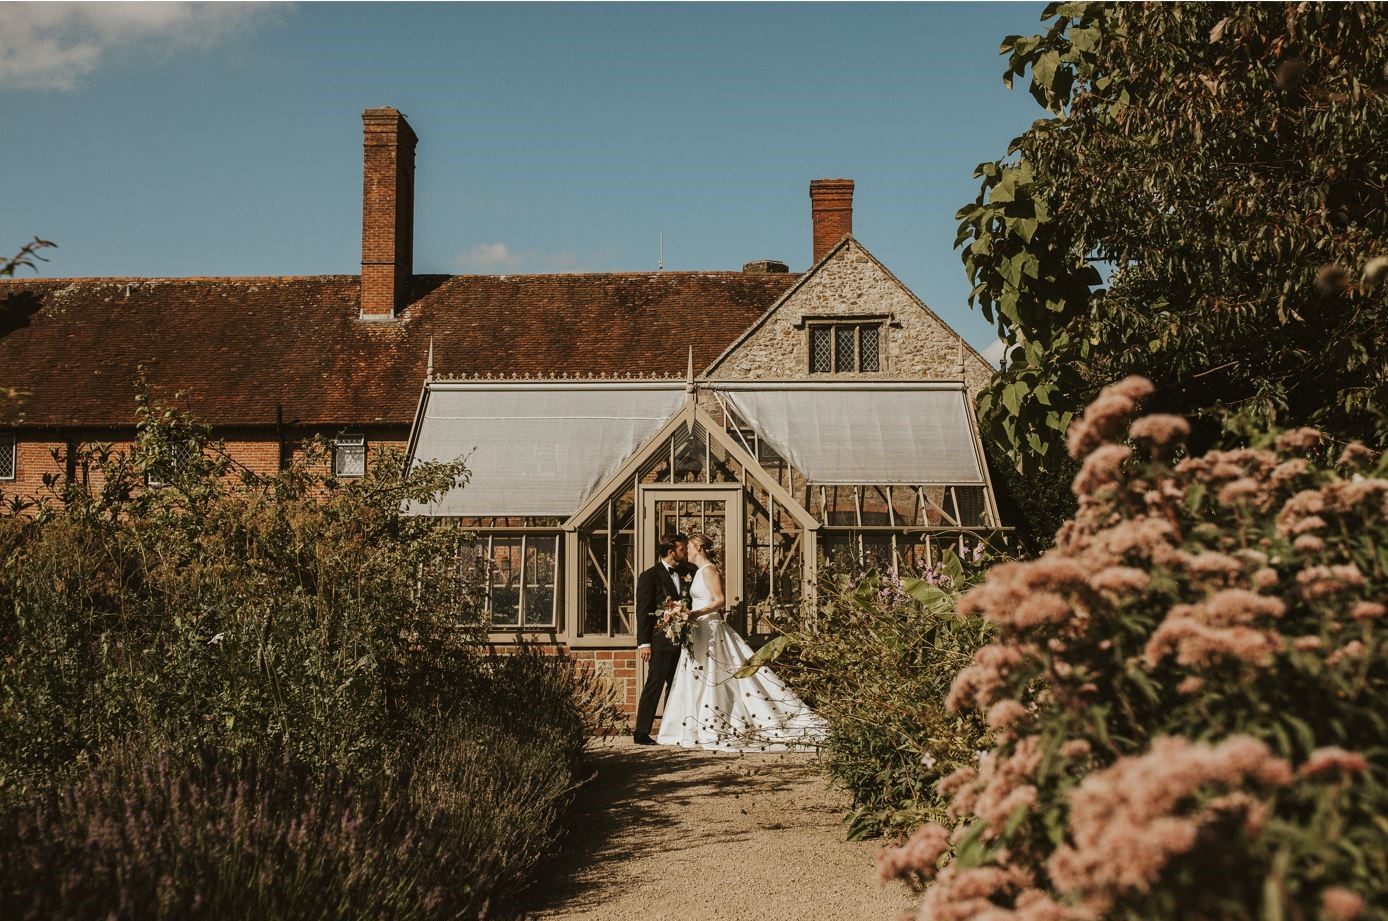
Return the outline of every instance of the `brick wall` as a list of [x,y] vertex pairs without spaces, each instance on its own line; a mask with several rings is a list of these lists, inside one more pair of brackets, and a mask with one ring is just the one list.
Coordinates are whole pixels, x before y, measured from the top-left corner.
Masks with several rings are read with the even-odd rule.
[[64,472],[64,465],[61,460],[55,460],[51,452],[57,447],[63,457],[64,444],[32,439],[17,434],[15,443],[16,453],[15,480],[0,480],[0,494],[32,499],[44,494],[46,490],[43,484],[44,474],[53,474],[61,477]]
[[577,661],[591,666],[597,674],[611,682],[618,692],[618,700],[628,717],[634,717],[639,695],[637,654],[635,648],[607,649],[578,648],[569,650],[569,654]]
[[[16,479],[0,481],[0,495],[36,499],[49,494],[43,483],[44,474],[66,475],[69,444],[108,443],[115,452],[130,452],[134,443],[127,431],[90,431],[74,436],[72,442],[59,434],[16,433]],[[242,433],[213,434],[222,441],[233,464],[263,475],[271,475],[280,468],[281,440],[271,435]],[[379,446],[389,445],[404,450],[407,436],[402,430],[395,429],[389,432],[373,433],[366,429],[367,459],[369,465],[372,451]],[[285,437],[286,454],[292,456],[304,439],[311,437],[315,432],[308,430],[295,430]],[[103,484],[98,471],[74,469],[73,473],[79,480],[85,478],[90,490],[100,489]],[[55,449],[59,454],[58,461],[52,456]]]

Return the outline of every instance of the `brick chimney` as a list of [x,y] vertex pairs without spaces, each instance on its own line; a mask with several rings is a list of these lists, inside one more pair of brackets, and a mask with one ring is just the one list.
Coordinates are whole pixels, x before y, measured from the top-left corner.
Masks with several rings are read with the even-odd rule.
[[854,181],[850,179],[818,179],[810,181],[810,196],[812,204],[813,255],[812,264],[817,264],[844,236],[852,233],[852,204]]
[[402,114],[392,107],[366,109],[362,114],[364,129],[363,205],[361,283],[361,318],[365,320],[390,320],[405,303],[412,275],[414,159],[417,138]]

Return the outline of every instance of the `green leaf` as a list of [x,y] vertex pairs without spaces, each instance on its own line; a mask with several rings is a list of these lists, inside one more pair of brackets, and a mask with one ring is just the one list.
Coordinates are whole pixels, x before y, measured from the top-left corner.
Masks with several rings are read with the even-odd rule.
[[1034,85],[1044,88],[1049,96],[1051,89],[1055,83],[1058,71],[1062,64],[1059,54],[1053,50],[1044,54],[1033,63],[1033,81]]
[[1034,218],[1018,218],[1010,222],[1009,229],[1026,242],[1031,242],[1039,226],[1039,221]]
[[752,654],[744,665],[734,673],[736,678],[750,678],[762,667],[775,661],[785,650],[789,645],[790,637],[783,634],[773,638]]
[[1099,29],[1094,27],[1087,28],[1075,28],[1070,30],[1068,36],[1073,49],[1083,52],[1092,52],[1097,48],[1101,34]]
[[1002,401],[1008,412],[1015,416],[1020,414],[1020,397],[1024,390],[1023,385],[1016,383],[1004,385],[1001,396]]
[[937,603],[949,597],[949,594],[937,586],[918,578],[906,578],[902,580],[903,590],[914,599],[923,604],[929,605]]
[[1128,678],[1151,704],[1155,705],[1160,703],[1160,697],[1147,675],[1142,670],[1140,666],[1133,666],[1126,671]]
[[1009,815],[1003,834],[1003,838],[1009,838],[1015,833],[1027,816],[1030,807],[1026,804],[1021,804],[1014,808]]
[[983,862],[984,848],[981,839],[987,824],[981,819],[977,819],[960,840],[956,848],[956,861],[963,869],[976,866]]

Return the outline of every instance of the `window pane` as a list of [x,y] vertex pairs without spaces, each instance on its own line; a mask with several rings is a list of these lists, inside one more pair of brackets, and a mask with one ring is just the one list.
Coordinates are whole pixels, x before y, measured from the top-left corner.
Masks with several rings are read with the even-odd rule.
[[860,371],[879,371],[879,327],[875,325],[865,325],[859,327],[860,343]]
[[633,634],[635,630],[634,612],[635,608],[634,600],[636,575],[635,570],[635,554],[634,531],[624,530],[614,536],[613,546],[611,599],[613,614],[613,631],[619,634]]
[[978,527],[988,525],[985,489],[981,486],[955,486],[953,490],[957,508],[959,524],[966,527]]
[[585,634],[604,635],[608,633],[609,596],[608,581],[608,539],[606,533],[593,531],[580,534],[580,555],[584,577],[584,607],[583,630]]
[[365,470],[365,452],[364,436],[343,435],[336,438],[334,448],[334,474],[341,477],[357,477],[364,476]]
[[835,357],[835,371],[842,372],[850,372],[855,370],[855,343],[854,326],[839,326],[834,328],[836,342]]
[[830,327],[814,327],[810,329],[811,372],[824,373],[832,370],[832,352],[831,331]]
[[517,537],[493,537],[489,586],[492,625],[502,627],[519,625],[519,616],[521,561],[521,539]]
[[16,475],[16,443],[13,435],[0,435],[0,479],[14,479]]
[[526,568],[525,572],[524,621],[526,626],[554,626],[556,537],[536,536],[526,539]]
[[821,556],[821,565],[833,573],[856,573],[859,569],[857,562],[856,541],[851,533],[839,531],[820,531],[818,545]]

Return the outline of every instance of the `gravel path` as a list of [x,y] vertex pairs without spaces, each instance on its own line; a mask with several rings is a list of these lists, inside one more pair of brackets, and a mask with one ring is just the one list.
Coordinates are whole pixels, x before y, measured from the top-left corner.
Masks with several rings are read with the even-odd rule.
[[605,921],[704,921],[710,919],[893,921],[910,906],[909,894],[900,886],[878,887],[873,863],[881,842],[846,842],[842,820],[847,802],[814,771],[813,754],[729,754],[635,745],[626,739],[592,743],[588,756],[598,775],[579,792],[568,837],[539,887],[528,899],[532,919],[601,919]]

